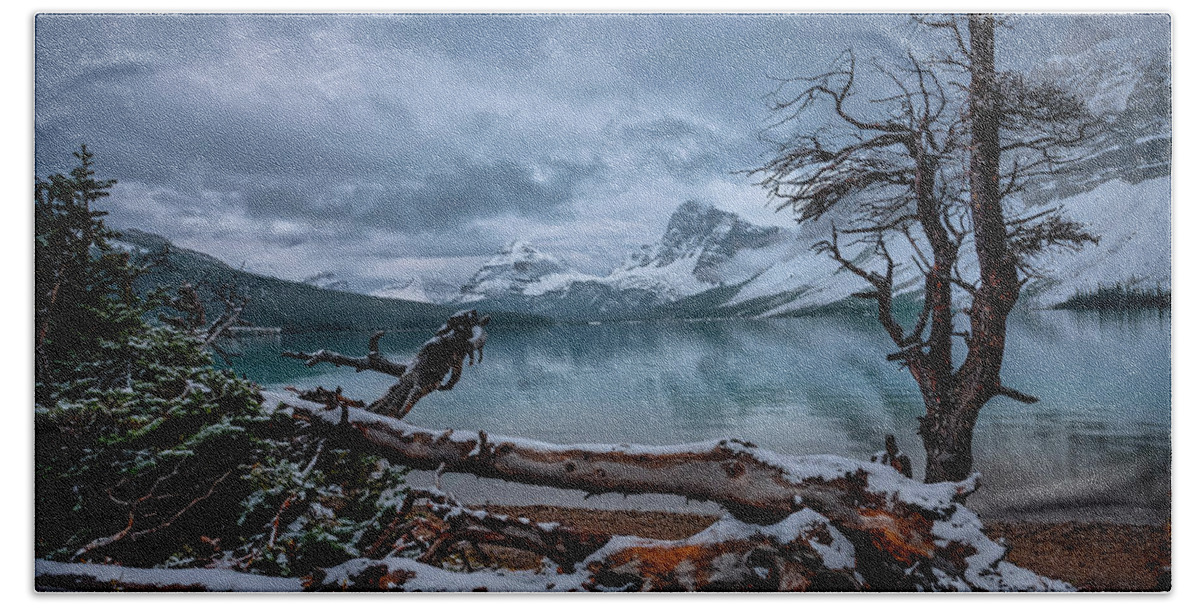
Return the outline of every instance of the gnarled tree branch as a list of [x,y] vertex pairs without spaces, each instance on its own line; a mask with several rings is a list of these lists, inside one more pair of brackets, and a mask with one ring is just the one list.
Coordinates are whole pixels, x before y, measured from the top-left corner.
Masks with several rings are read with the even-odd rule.
[[338,367],[345,366],[354,368],[357,373],[366,370],[374,371],[397,377],[401,377],[407,370],[407,365],[393,362],[383,357],[379,353],[378,346],[380,339],[386,332],[380,331],[373,334],[369,341],[369,351],[367,355],[362,357],[351,357],[335,352],[322,349],[312,353],[286,351],[280,354],[284,357],[303,360],[308,367],[312,367],[320,363],[330,363]]
[[482,362],[482,350],[487,338],[484,328],[490,321],[489,315],[480,316],[474,309],[457,312],[436,332],[434,337],[424,343],[412,360],[405,364],[391,362],[379,354],[378,344],[383,332],[376,332],[369,341],[369,354],[364,357],[350,357],[334,352],[322,350],[313,353],[285,352],[281,356],[303,360],[310,367],[319,363],[329,363],[354,367],[357,371],[372,370],[398,377],[398,381],[380,398],[368,405],[366,409],[402,419],[421,398],[436,390],[451,390],[460,379],[464,361],[473,366],[477,352]]

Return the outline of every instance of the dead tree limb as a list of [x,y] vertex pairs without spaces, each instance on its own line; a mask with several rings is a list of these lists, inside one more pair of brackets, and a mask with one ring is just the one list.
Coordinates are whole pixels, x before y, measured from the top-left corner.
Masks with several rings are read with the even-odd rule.
[[[888,468],[832,456],[794,457],[780,455],[734,439],[670,446],[604,445],[559,445],[476,432],[426,429],[351,407],[344,425],[339,411],[272,393],[276,399],[288,399],[286,407],[315,425],[338,431],[348,424],[364,448],[379,451],[393,461],[429,471],[444,465],[446,471],[552,487],[581,490],[591,494],[614,493],[666,493],[719,504],[745,522],[776,522],[798,509],[797,496],[807,505],[818,506],[851,523],[858,519],[850,506],[873,476],[893,476],[888,482],[916,484]],[[928,508],[944,511],[974,490],[974,478],[965,481],[913,486],[938,499]]]
[[378,343],[387,332],[380,331],[374,333],[369,341],[369,353],[363,357],[351,357],[335,352],[322,349],[312,353],[286,351],[280,355],[284,357],[303,360],[306,366],[312,367],[320,363],[330,363],[338,367],[345,366],[354,368],[357,373],[366,370],[379,372],[399,378],[403,376],[408,369],[407,365],[392,362],[379,354]]
[[201,341],[202,345],[211,349],[229,365],[236,354],[226,350],[222,340],[237,342],[231,331],[234,326],[244,325],[241,315],[251,298],[239,294],[236,286],[228,284],[210,289],[224,306],[224,311],[211,323],[207,321],[205,309],[197,287],[189,282],[184,282],[177,290],[177,294],[165,302],[166,306],[177,311],[178,315],[174,316],[159,312],[158,317],[160,321],[175,329],[192,335]]
[[378,345],[383,332],[374,333],[369,342],[369,353],[364,357],[350,357],[339,353],[323,350],[311,353],[285,352],[281,356],[303,360],[309,367],[322,363],[353,367],[358,372],[370,370],[398,377],[398,382],[389,388],[385,395],[367,406],[368,410],[399,419],[404,417],[420,399],[436,390],[451,390],[461,377],[464,360],[469,365],[474,365],[476,352],[482,362],[482,351],[487,335],[484,329],[491,319],[488,315],[481,316],[474,310],[466,310],[453,314],[432,338],[424,343],[412,360],[404,364],[392,362],[380,355]]

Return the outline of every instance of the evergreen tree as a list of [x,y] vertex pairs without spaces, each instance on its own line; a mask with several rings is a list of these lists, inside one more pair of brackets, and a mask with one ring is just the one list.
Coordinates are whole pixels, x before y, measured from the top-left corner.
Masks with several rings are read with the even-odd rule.
[[311,435],[308,429],[285,412],[264,410],[259,388],[228,370],[214,369],[212,357],[197,334],[149,322],[150,310],[167,299],[141,296],[132,287],[141,270],[132,266],[128,255],[108,243],[115,234],[103,224],[104,212],[93,207],[116,182],[95,179],[90,151],[81,146],[76,169],[35,182],[35,279],[37,383],[35,417],[35,553],[38,558],[117,563],[132,566],[216,566],[273,574],[298,575],[356,557],[394,515],[404,492],[403,469],[377,456],[344,450],[337,441]]
[[92,155],[84,145],[74,155],[80,162],[68,175],[53,174],[46,180],[35,180],[35,314],[36,398],[39,403],[55,400],[64,393],[77,395],[88,388],[107,388],[128,382],[129,353],[122,347],[130,337],[143,330],[141,301],[133,291],[132,284],[137,275],[126,252],[114,250],[107,241],[117,234],[106,227],[102,219],[107,213],[94,208],[95,202],[107,196],[116,180],[96,180],[92,166]]

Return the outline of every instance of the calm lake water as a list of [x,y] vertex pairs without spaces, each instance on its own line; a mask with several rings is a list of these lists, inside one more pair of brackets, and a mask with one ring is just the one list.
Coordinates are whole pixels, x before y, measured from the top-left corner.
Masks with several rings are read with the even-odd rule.
[[[908,374],[883,358],[894,349],[872,318],[822,316],[790,319],[627,323],[490,329],[484,364],[466,368],[456,389],[423,398],[406,419],[415,424],[435,428],[477,429],[562,443],[589,442],[665,444],[732,436],[790,454],[830,453],[865,458],[882,448],[884,434],[894,433],[922,476],[923,457],[915,420],[923,411],[920,396]],[[1170,513],[1170,316],[1156,313],[1122,314],[1046,310],[1012,317],[1004,377],[1009,385],[1042,398],[1033,406],[996,397],[981,413],[975,436],[976,465],[983,475],[983,487],[968,504],[985,515],[1008,518],[1161,521]],[[371,401],[392,383],[388,376],[323,365],[309,370],[299,361],[277,357],[282,350],[333,349],[352,356],[366,353],[366,334],[294,334],[250,341],[235,367],[269,388],[341,385],[349,396]],[[459,479],[454,484],[463,500],[576,503],[580,498],[491,481],[482,485]],[[389,333],[380,345],[388,356],[405,361],[431,333]],[[587,503],[599,507],[633,506],[614,500]]]

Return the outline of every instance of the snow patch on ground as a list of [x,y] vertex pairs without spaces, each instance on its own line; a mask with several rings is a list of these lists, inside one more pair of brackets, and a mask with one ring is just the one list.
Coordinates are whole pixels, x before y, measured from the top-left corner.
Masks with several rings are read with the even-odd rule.
[[[973,547],[976,552],[966,558],[967,566],[963,576],[972,586],[991,591],[1075,591],[1072,586],[1064,582],[1040,576],[1028,570],[1003,561],[1006,551],[1004,547],[987,537],[982,530],[982,524],[977,515],[964,507],[958,506],[947,520],[934,522],[931,533],[937,538],[936,543],[943,547],[953,542]],[[950,579],[943,574],[943,582],[950,583]]]
[[435,591],[458,592],[477,590],[486,590],[492,592],[523,592],[580,590],[587,577],[586,571],[572,574],[544,574],[528,571],[497,571],[455,572],[439,568],[407,558],[389,558],[379,561],[364,559],[356,559],[326,570],[321,586],[339,586],[349,584],[350,580],[360,574],[368,567],[382,563],[391,571],[402,570],[410,572],[414,575],[401,583],[393,584],[395,589],[409,591]]
[[208,591],[241,592],[294,592],[303,590],[299,580],[242,573],[216,569],[148,569],[106,565],[65,563],[35,559],[35,576],[82,576],[93,577],[110,582],[115,587],[136,587],[140,586],[159,587],[171,585],[196,586]]

